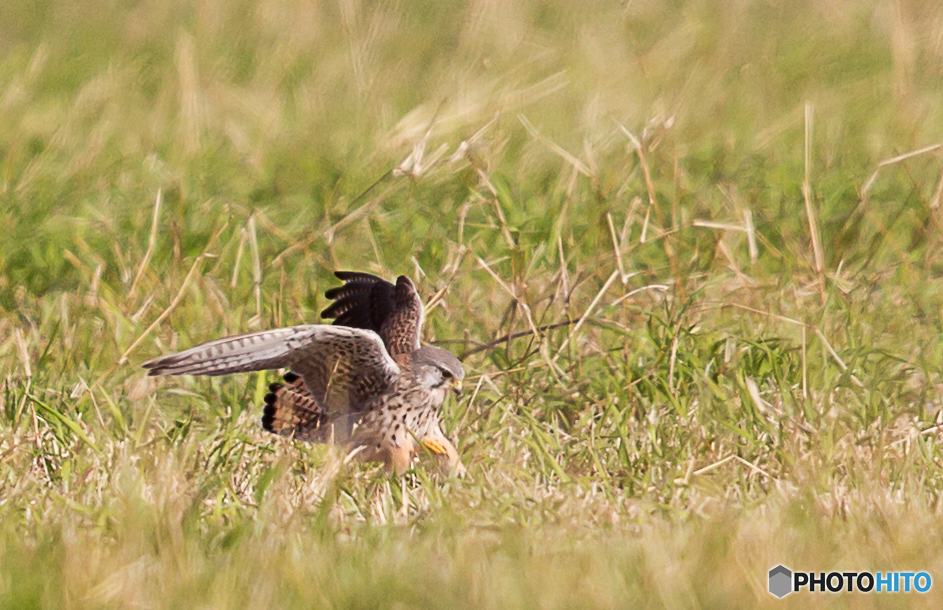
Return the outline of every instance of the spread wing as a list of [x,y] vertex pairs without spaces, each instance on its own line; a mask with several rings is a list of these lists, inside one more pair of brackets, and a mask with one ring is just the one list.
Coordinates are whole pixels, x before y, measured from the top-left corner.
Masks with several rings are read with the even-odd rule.
[[[144,364],[150,375],[206,375],[215,376],[241,372],[288,368],[302,380],[307,402],[300,400],[303,412],[334,418],[365,410],[369,401],[386,390],[400,374],[400,369],[387,352],[379,336],[370,330],[323,325],[304,325],[226,338],[206,343],[182,352],[154,359]],[[302,386],[286,379],[296,395]]]
[[321,313],[322,318],[334,319],[333,325],[372,330],[379,335],[391,357],[419,349],[421,329],[424,316],[422,302],[412,282],[405,276],[399,276],[395,285],[378,277],[364,273],[339,271],[334,273],[345,285],[328,290],[324,296],[335,301]]

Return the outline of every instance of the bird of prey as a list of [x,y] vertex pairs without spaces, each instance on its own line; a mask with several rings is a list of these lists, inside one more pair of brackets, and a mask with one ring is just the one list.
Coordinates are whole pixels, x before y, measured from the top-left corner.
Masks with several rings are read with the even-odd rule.
[[261,424],[270,432],[302,440],[343,444],[362,461],[381,461],[401,475],[415,460],[423,445],[436,455],[439,464],[455,474],[464,472],[456,450],[440,429],[438,413],[450,390],[459,393],[465,370],[457,358],[445,349],[419,344],[424,309],[414,285],[406,276],[398,276],[395,285],[371,274],[339,271],[334,275],[345,283],[326,292],[327,298],[335,301],[320,315],[334,320],[333,325],[315,324],[270,330],[211,341],[185,351],[156,358],[144,364],[150,375],[223,375],[233,373],[287,368],[283,383],[271,384]]

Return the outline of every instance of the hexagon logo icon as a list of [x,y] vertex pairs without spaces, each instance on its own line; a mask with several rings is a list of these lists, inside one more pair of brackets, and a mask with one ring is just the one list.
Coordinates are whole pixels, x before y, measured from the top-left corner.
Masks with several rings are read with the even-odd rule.
[[793,588],[792,583],[792,571],[780,564],[769,571],[768,589],[770,593],[779,598],[782,598],[792,592]]

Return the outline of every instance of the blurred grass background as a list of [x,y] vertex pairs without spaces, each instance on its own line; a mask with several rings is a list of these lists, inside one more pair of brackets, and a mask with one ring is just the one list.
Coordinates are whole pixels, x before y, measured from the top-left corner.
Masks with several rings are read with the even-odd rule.
[[[943,287],[941,142],[943,138],[943,8],[929,0],[776,0],[374,2],[295,0],[7,1],[0,5],[0,267],[0,606],[13,608],[340,607],[454,608],[777,607],[938,607],[940,585],[924,595],[793,595],[780,602],[766,592],[766,572],[780,562],[799,570],[922,570],[943,579],[940,448]],[[402,479],[384,479],[381,467],[342,465],[342,455],[268,436],[258,426],[261,398],[274,375],[150,381],[137,368],[146,358],[227,334],[316,320],[336,268],[411,275],[430,305],[426,338],[465,357],[470,389],[443,413],[470,475],[442,481],[424,467]]]

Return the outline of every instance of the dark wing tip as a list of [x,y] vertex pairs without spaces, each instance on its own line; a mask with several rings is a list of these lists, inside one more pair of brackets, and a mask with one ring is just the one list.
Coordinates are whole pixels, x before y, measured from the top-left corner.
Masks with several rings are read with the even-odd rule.
[[359,294],[364,294],[369,292],[375,283],[352,281],[339,286],[329,289],[324,293],[327,299],[335,300],[350,296],[355,296]]
[[336,318],[340,314],[337,310],[338,308],[336,303],[335,303],[320,312],[320,317],[323,319],[332,319]]
[[[328,289],[325,293],[325,297],[333,302],[320,313],[321,317],[325,319],[341,318],[351,310],[363,309],[359,305],[369,300],[371,291],[375,285],[387,283],[383,279],[368,273],[348,271],[334,271],[335,277],[343,281],[343,285]],[[334,324],[343,324],[352,320],[337,319]],[[359,318],[363,317],[361,312],[355,312],[353,317]]]
[[147,376],[155,376],[181,374],[173,372],[174,367],[180,364],[181,361],[180,354],[170,354],[154,358],[142,364],[141,367],[148,371]]
[[277,433],[273,426],[276,411],[275,402],[277,398],[274,394],[268,394],[265,399],[266,403],[261,421],[264,430],[274,433]]
[[335,271],[334,274],[336,278],[343,281],[358,280],[370,282],[377,282],[384,281],[380,277],[364,272],[342,271]]
[[158,358],[147,361],[140,366],[147,371],[147,376],[159,376],[163,374],[166,369],[166,362],[164,358]]
[[334,319],[333,324],[355,328],[366,329],[378,332],[395,307],[392,296],[398,289],[392,283],[368,273],[347,271],[336,271],[335,276],[343,281],[344,285],[331,288],[325,292],[325,296],[332,301],[321,313],[323,319]]

